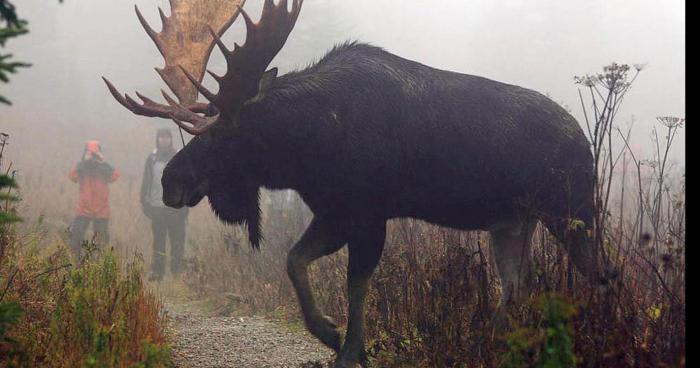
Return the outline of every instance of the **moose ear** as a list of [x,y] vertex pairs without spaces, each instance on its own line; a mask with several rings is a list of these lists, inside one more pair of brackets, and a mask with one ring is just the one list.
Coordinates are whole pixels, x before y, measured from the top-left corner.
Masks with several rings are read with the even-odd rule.
[[255,103],[263,99],[270,87],[274,82],[277,76],[278,72],[278,68],[275,67],[263,73],[263,74],[259,82],[259,86],[257,95],[246,102],[246,104]]
[[263,75],[259,83],[259,94],[262,93],[264,94],[269,88],[272,84],[276,78],[278,73],[278,69],[279,68],[275,67],[263,73]]

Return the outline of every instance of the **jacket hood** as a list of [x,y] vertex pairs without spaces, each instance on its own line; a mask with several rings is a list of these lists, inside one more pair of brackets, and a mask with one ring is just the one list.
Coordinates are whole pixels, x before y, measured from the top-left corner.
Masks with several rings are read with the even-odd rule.
[[102,152],[100,142],[99,140],[90,140],[86,142],[85,147],[85,151],[97,154]]
[[[168,161],[175,155],[176,151],[173,145],[172,133],[171,133],[170,129],[162,128],[157,130],[155,141],[155,145],[156,147],[153,153],[157,161]],[[170,137],[170,145],[167,147],[159,147],[158,140],[161,137]]]

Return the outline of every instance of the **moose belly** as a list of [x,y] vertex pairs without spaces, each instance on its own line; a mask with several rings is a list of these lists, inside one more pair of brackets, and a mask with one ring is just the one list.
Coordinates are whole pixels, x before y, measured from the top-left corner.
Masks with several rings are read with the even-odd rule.
[[437,225],[463,230],[485,230],[505,218],[509,218],[515,215],[516,207],[516,201],[510,198],[498,198],[494,196],[486,196],[479,198],[445,198],[438,195],[420,198],[398,198],[387,201],[387,218],[399,218],[408,217],[422,220]]

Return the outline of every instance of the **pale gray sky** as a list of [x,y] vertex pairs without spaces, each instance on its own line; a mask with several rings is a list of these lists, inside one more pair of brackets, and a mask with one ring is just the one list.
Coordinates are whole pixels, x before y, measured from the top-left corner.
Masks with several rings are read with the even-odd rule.
[[[635,115],[636,125],[634,140],[641,156],[650,154],[650,133],[657,115],[685,116],[685,3],[679,0],[474,0],[410,1],[388,0],[307,0],[296,28],[285,48],[273,63],[283,71],[303,67],[324,54],[333,44],[349,39],[369,42],[396,54],[434,67],[486,77],[547,93],[556,101],[567,105],[583,125],[583,119],[573,76],[596,72],[611,62],[647,64],[625,101],[617,121],[623,123]],[[132,7],[135,1],[156,29],[161,28],[156,6],[168,8],[166,0],[66,0],[60,5],[54,0],[15,0],[21,16],[30,22],[31,33],[9,42],[7,49],[19,60],[34,63],[33,67],[13,76],[9,85],[2,84],[0,93],[15,102],[12,107],[0,106],[0,130],[9,132],[15,144],[9,154],[27,170],[71,163],[57,162],[65,157],[77,158],[84,139],[101,138],[106,148],[126,171],[139,172],[145,153],[152,149],[152,132],[158,126],[168,126],[173,124],[136,117],[117,104],[108,93],[99,76],[106,75],[125,92],[139,90],[154,97],[164,85],[152,68],[163,65],[159,54],[138,23]],[[685,134],[683,130],[672,153],[675,160],[684,165]],[[243,38],[243,26],[236,23],[224,38],[230,43]],[[245,7],[257,18],[262,0],[249,0]],[[215,52],[210,68],[221,71],[221,57]],[[118,147],[131,147],[131,152],[120,151]]]

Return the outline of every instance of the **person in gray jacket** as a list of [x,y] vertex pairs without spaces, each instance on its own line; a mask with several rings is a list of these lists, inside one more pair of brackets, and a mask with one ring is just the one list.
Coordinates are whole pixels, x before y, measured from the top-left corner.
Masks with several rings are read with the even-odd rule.
[[171,273],[176,276],[182,272],[185,240],[186,220],[188,213],[187,207],[180,209],[175,209],[165,206],[162,199],[163,191],[161,180],[164,168],[177,151],[173,148],[172,135],[169,129],[158,129],[156,136],[156,149],[147,158],[144,171],[140,197],[143,211],[151,220],[153,236],[153,256],[151,266],[151,273],[149,279],[153,281],[162,281],[165,271],[166,238],[169,238],[171,247]]

